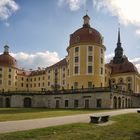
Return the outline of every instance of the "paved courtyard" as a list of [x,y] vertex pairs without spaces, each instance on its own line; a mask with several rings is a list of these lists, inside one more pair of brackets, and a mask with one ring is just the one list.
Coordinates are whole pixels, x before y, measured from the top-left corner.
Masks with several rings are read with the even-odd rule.
[[96,113],[84,114],[76,115],[66,116],[58,117],[46,118],[34,119],[28,120],[24,120],[12,121],[0,122],[0,133],[12,132],[26,130],[38,128],[42,128],[52,126],[54,126],[66,124],[85,122],[89,122],[90,120],[90,116],[93,115],[108,115],[113,116],[121,114],[132,113],[137,112],[138,108],[136,109],[128,109],[116,110],[112,111],[112,110],[105,112]]

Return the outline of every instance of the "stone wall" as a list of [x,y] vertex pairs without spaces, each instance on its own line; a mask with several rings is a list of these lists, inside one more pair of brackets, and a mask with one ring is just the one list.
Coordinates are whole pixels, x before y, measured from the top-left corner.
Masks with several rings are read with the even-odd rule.
[[116,108],[123,108],[136,107],[140,107],[140,97],[135,97],[127,95],[120,93],[108,91],[107,92],[103,92],[85,93],[78,93],[54,94],[28,94],[13,94],[9,95],[9,94],[0,95],[0,107],[36,107],[55,108],[99,108],[104,109],[109,108],[107,109]]

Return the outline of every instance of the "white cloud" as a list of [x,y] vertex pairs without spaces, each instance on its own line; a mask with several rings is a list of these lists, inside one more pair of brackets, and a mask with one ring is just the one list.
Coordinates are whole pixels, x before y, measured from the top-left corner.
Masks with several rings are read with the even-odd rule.
[[86,0],[58,0],[58,5],[61,6],[64,4],[68,4],[71,11],[75,11],[79,9],[80,9],[81,6],[85,6]]
[[135,65],[140,73],[140,58],[135,58],[130,60],[134,65],[135,63]]
[[105,56],[105,62],[108,63],[110,62],[110,59],[111,61],[114,56],[114,53],[112,53]]
[[47,67],[59,61],[60,59],[60,58],[56,52],[51,52],[48,51],[44,52],[37,52],[33,54],[29,54],[24,52],[15,53],[11,53],[12,56],[17,60],[18,64],[19,67],[27,69],[37,69],[39,67]]
[[19,7],[17,3],[16,4],[15,0],[0,0],[0,20],[6,20],[15,12],[19,9]]
[[[95,6],[98,10],[105,11],[106,11],[110,12],[113,16],[117,16],[118,17],[120,22],[125,25],[130,24],[137,26],[139,29],[140,27],[140,6],[139,8],[140,4],[140,0],[93,0],[93,2]],[[139,35],[140,35],[140,31],[138,28],[138,31],[135,32]]]
[[140,29],[137,29],[136,32],[136,34],[140,36]]

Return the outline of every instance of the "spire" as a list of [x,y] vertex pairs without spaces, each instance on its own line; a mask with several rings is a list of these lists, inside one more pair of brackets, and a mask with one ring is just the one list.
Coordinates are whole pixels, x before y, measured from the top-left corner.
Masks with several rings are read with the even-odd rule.
[[120,38],[120,28],[119,26],[118,33],[118,44],[121,43]]
[[115,57],[114,55],[113,62],[116,64],[118,64],[123,62],[123,48],[121,47],[121,43],[120,30],[120,26],[118,29],[118,36],[117,47],[115,49]]
[[120,32],[120,26],[118,29],[118,37],[117,48],[118,48],[122,49],[121,45]]

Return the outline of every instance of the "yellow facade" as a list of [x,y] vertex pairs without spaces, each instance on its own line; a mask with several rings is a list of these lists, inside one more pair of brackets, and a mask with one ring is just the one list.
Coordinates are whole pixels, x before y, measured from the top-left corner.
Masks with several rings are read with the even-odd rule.
[[[17,68],[15,65],[15,61],[10,55],[8,51],[9,46],[5,46],[5,51],[0,57],[0,91],[3,92],[13,91],[22,92],[36,92],[52,90],[75,89],[89,88],[100,87],[109,87],[110,85],[116,88],[127,91],[132,91],[136,93],[140,92],[140,74],[134,72],[113,74],[111,73],[112,69],[107,65],[105,65],[105,51],[106,49],[103,43],[101,34],[96,30],[90,27],[89,19],[90,20],[87,14],[84,18],[84,22],[83,27],[79,29],[70,36],[70,43],[67,49],[68,54],[66,58],[55,64],[51,66],[44,69],[40,69],[31,71],[22,70]],[[7,58],[5,62],[3,62],[3,58]],[[4,64],[8,62],[8,64]]]
[[8,91],[15,91],[17,82],[16,72],[18,70],[15,68],[4,66],[0,66],[0,90],[1,92]]
[[[86,88],[95,86],[96,87],[104,87],[104,54],[105,48],[102,44],[102,46],[95,45],[97,44],[85,43],[87,44],[80,44],[73,46],[69,46],[67,50],[68,52],[68,62],[69,74],[67,78],[67,82],[68,88]],[[92,68],[92,72],[88,72],[88,66],[91,66]],[[78,73],[75,73],[75,67],[78,67]],[[79,52],[75,52],[76,47],[77,48],[79,48]],[[101,67],[103,72],[101,74]],[[92,48],[90,52],[89,49],[89,48]],[[78,58],[78,60],[77,61],[74,59]],[[87,57],[91,56],[90,57],[90,58]],[[102,63],[101,61],[102,58]],[[76,83],[77,85],[74,84]]]

